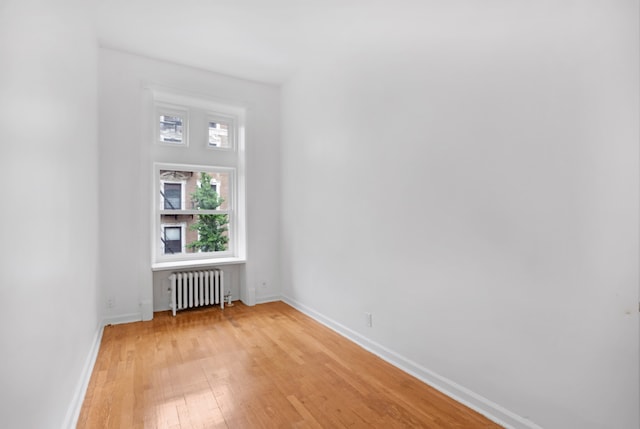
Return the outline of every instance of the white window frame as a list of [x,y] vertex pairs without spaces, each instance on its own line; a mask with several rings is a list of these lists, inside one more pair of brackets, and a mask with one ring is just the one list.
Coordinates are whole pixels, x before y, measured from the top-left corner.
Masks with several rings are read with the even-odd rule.
[[[237,172],[235,167],[208,166],[187,164],[154,163],[154,184],[155,205],[154,223],[160,226],[159,233],[155,239],[155,263],[203,259],[216,259],[237,257],[239,253],[238,248],[238,203],[236,179]],[[229,219],[228,228],[229,239],[226,251],[210,252],[199,252],[187,253],[185,249],[181,254],[165,254],[161,238],[163,231],[162,227],[172,224],[162,220],[162,216],[197,216],[203,214],[227,214]],[[186,181],[174,181],[161,179],[160,172],[166,170],[196,172],[219,173],[228,174],[228,193],[226,201],[228,209],[205,211],[186,207]],[[159,192],[165,183],[182,183],[182,210],[164,209],[164,200]],[[183,234],[183,248],[186,249],[186,222]]]
[[[155,139],[157,144],[175,147],[182,147],[187,148],[189,145],[189,109],[182,106],[173,105],[162,103],[155,103],[155,117],[154,121],[155,125]],[[183,120],[182,142],[169,142],[161,140],[160,119],[161,116],[170,116],[181,117]]]

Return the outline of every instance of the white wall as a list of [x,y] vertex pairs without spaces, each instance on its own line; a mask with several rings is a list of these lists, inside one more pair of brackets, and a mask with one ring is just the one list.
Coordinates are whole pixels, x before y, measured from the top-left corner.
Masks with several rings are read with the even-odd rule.
[[[639,426],[638,213],[638,1],[618,1],[483,3],[448,14],[426,13],[384,25],[398,29],[374,43],[357,44],[358,19],[345,24],[356,40],[345,39],[330,52],[318,52],[283,89],[283,135],[282,276],[284,296],[292,303],[420,374],[515,427],[635,429]],[[433,37],[416,39],[417,28],[433,28]],[[373,313],[373,328],[365,327],[364,311]]]
[[0,7],[0,126],[3,135],[0,145],[0,170],[3,182],[0,229],[2,256],[0,260],[0,341],[2,352],[0,371],[0,415],[2,428],[55,428],[71,426],[74,412],[82,399],[82,382],[88,374],[86,365],[100,332],[97,302],[98,268],[97,81],[97,46],[83,5],[77,2],[4,1]]
[[[100,239],[102,263],[101,306],[108,322],[141,320],[147,307],[162,310],[168,308],[166,294],[159,296],[164,290],[164,279],[169,272],[152,274],[150,265],[151,179],[153,142],[147,128],[151,117],[144,85],[153,84],[247,108],[246,157],[247,230],[248,234],[246,270],[226,267],[233,284],[234,298],[239,298],[239,285],[244,282],[248,288],[255,288],[257,302],[279,295],[279,189],[280,101],[278,88],[241,80],[107,49],[100,49],[99,57],[100,119]],[[107,300],[113,301],[113,308],[107,308]]]

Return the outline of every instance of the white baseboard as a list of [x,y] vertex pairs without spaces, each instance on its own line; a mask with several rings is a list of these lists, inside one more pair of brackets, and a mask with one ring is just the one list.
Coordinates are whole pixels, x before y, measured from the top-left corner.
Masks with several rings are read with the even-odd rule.
[[67,412],[62,428],[65,429],[71,429],[76,428],[78,420],[86,393],[95,364],[99,350],[104,329],[104,325],[100,325],[97,329],[95,334],[79,380]]
[[282,301],[283,300],[281,295],[270,295],[272,296],[257,297],[256,300],[256,304],[261,304],[265,303]]
[[426,368],[371,340],[291,298],[283,295],[282,300],[293,307],[374,354],[398,368],[413,376],[462,404],[476,411],[496,423],[506,428],[513,429],[542,429],[540,426],[518,415],[456,383]]
[[103,326],[120,324],[127,323],[142,321],[142,314],[138,313],[131,313],[127,314],[124,314],[105,317],[103,320]]

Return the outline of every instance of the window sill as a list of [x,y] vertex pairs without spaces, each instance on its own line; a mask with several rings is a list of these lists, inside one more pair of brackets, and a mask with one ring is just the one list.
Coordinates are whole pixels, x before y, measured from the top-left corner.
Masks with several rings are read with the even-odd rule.
[[155,263],[151,265],[152,271],[157,271],[181,269],[185,269],[217,266],[241,264],[245,263],[247,259],[234,257],[229,257],[227,258],[205,259],[196,260],[176,261]]

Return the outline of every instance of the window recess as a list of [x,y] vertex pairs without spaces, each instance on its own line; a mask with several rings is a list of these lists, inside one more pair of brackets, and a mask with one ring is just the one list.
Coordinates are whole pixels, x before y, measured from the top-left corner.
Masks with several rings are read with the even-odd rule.
[[153,177],[151,181],[152,203],[151,242],[152,252],[152,269],[157,270],[244,262],[246,254],[245,201],[245,125],[246,109],[204,96],[180,92],[171,88],[149,85],[152,96],[150,107],[153,126]]

